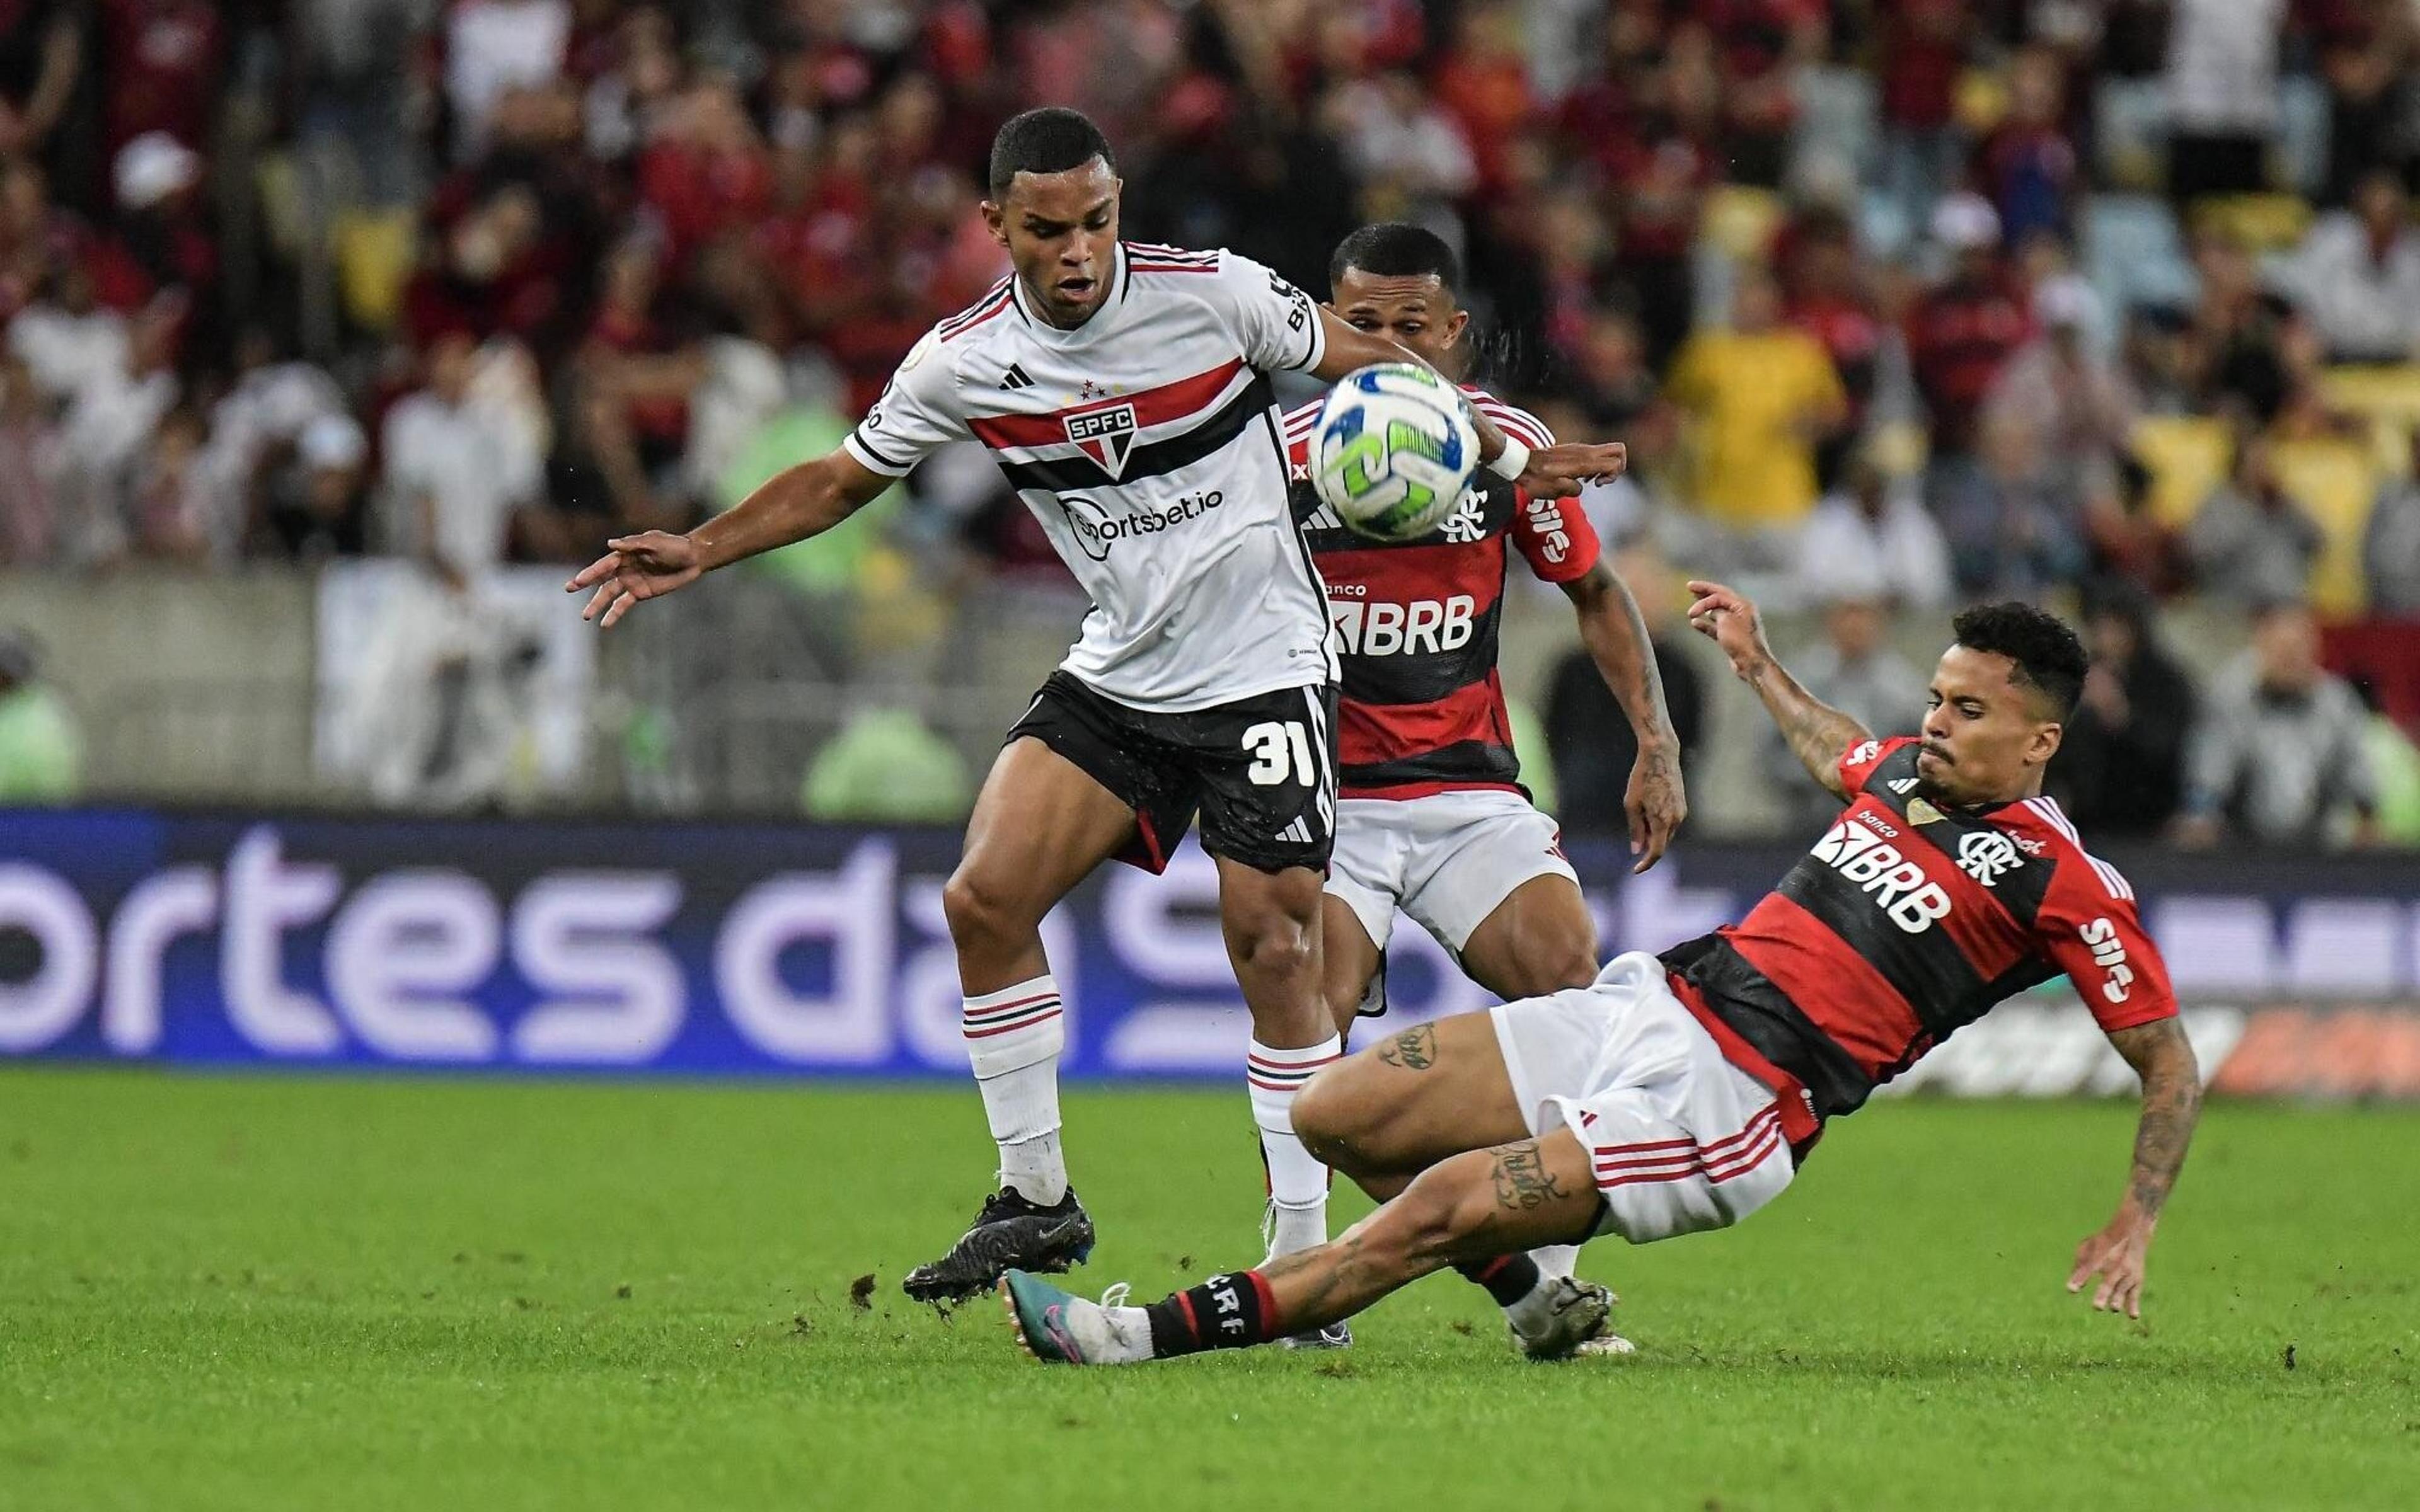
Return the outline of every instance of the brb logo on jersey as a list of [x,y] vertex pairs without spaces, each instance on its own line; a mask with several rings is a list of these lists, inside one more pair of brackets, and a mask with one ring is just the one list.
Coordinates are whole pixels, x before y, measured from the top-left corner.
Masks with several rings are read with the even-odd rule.
[[1133,404],[1128,403],[1104,409],[1081,411],[1066,415],[1063,423],[1069,440],[1098,463],[1112,480],[1120,478],[1131,452],[1138,424]]
[[1871,897],[1897,927],[1909,933],[1921,933],[1950,912],[1951,903],[1944,888],[1928,879],[1922,867],[1864,823],[1865,815],[1852,815],[1826,831],[1809,853]]
[[1958,844],[1957,862],[1961,869],[1984,887],[1993,888],[2001,875],[2019,867],[2023,862],[2016,846],[2008,836],[1995,831],[1973,831],[1962,836]]
[[1330,602],[1330,617],[1344,654],[1365,656],[1430,655],[1456,651],[1469,642],[1474,632],[1476,599],[1470,594],[1456,594],[1443,600],[1424,599],[1403,604],[1387,602]]

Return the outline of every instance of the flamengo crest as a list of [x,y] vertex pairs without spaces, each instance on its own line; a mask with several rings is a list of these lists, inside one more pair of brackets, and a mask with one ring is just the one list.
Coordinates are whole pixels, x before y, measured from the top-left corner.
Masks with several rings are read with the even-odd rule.
[[1130,454],[1138,425],[1132,403],[1065,415],[1063,422],[1068,440],[1102,467],[1112,480],[1120,478]]
[[1958,866],[1986,888],[1993,887],[2000,875],[2022,865],[2022,859],[2015,845],[2009,837],[1996,831],[1977,830],[1968,832],[1961,838],[1958,847]]

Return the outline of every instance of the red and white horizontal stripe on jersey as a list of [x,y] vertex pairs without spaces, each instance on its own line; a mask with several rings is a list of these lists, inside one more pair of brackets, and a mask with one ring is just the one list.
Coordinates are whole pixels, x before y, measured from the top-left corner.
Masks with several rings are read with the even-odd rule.
[[[1523,499],[1510,483],[1483,471],[1477,481],[1485,502],[1481,532],[1472,539],[1449,539],[1443,531],[1404,545],[1374,543],[1328,524],[1309,484],[1308,449],[1321,406],[1315,402],[1288,412],[1283,423],[1296,512],[1328,590],[1331,618],[1342,639],[1338,741],[1342,796],[1403,798],[1470,789],[1518,791],[1518,767],[1498,669],[1498,625],[1509,560],[1508,534]],[[1526,446],[1552,445],[1551,435],[1538,419],[1473,386],[1464,386],[1474,406]],[[1427,649],[1405,643],[1412,629],[1433,618]]]
[[[2120,1005],[2088,1002],[2105,1027],[2119,1028],[2175,1011],[2164,972],[2133,913],[2132,889],[2112,867],[2083,851],[2072,825],[2050,798],[2023,800],[1982,812],[1910,818],[1913,792],[1892,791],[1914,777],[1915,741],[1891,742],[1839,820],[1741,922],[1716,932],[1715,956],[1694,971],[1711,1011],[1746,1031],[1727,1002],[1771,1020],[1794,1018],[1845,1055],[1871,1088],[1896,1076],[1946,1037],[2007,997],[2089,963],[2089,948],[2077,937],[2077,925],[2100,918],[2132,951],[2142,971],[2141,995]],[[1842,825],[1854,823],[1880,835],[1947,900],[1947,911],[1914,932],[1893,921],[1869,884],[1846,879],[1823,853]],[[1995,832],[2022,850],[2024,869],[1984,886],[1956,853],[1965,835]],[[1824,1056],[1788,1069],[1833,1103],[1861,1101],[1864,1092],[1823,1085]]]

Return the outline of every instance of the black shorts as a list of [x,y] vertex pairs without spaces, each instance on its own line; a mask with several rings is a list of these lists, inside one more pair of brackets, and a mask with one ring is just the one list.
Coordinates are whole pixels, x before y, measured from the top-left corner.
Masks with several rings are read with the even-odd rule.
[[1006,738],[1033,737],[1082,770],[1135,811],[1138,842],[1119,858],[1156,873],[1165,870],[1171,854],[1199,812],[1203,850],[1267,872],[1300,867],[1326,872],[1332,850],[1336,784],[1333,741],[1337,695],[1330,685],[1285,688],[1189,714],[1162,714],[1138,710],[1109,700],[1064,671],[1054,671]]

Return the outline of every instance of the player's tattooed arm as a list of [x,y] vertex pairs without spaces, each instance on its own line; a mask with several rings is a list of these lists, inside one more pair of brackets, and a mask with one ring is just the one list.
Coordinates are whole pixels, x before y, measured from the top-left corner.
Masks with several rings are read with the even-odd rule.
[[1586,574],[1562,587],[1575,608],[1582,641],[1633,728],[1637,754],[1625,800],[1637,872],[1650,869],[1665,852],[1688,810],[1679,762],[1679,741],[1672,726],[1649,632],[1635,599],[1621,579],[1601,561]]
[[2143,1102],[2127,1193],[2111,1222],[2079,1244],[2067,1287],[2075,1293],[2098,1277],[2092,1306],[2139,1319],[2149,1246],[2162,1210],[2184,1161],[2200,1104],[2200,1078],[2195,1057],[2178,1019],[2171,1018],[2111,1033],[2110,1040],[2143,1081]]
[[1767,643],[1757,605],[1737,591],[1711,581],[1692,580],[1686,585],[1695,597],[1688,613],[1692,627],[1714,641],[1723,651],[1736,674],[1758,693],[1792,753],[1819,783],[1840,798],[1850,796],[1838,769],[1843,754],[1873,737],[1857,719],[1819,701],[1782,667]]
[[2159,1215],[2183,1165],[2198,1116],[2201,1097],[2201,1081],[2196,1057],[2178,1018],[2172,1017],[2110,1034],[2111,1041],[2141,1079],[2143,1101],[2125,1203],[2151,1220]]
[[1544,1161],[1537,1139],[1530,1139],[1500,1148],[1492,1176],[1497,1208],[1507,1212],[1529,1211],[1546,1204],[1565,1200],[1566,1195]]

